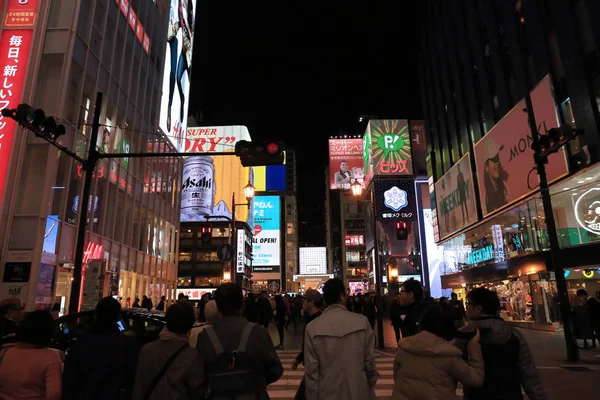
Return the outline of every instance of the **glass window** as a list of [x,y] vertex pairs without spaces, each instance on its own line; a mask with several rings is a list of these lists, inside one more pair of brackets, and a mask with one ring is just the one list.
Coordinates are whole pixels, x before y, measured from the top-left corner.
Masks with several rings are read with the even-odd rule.
[[459,272],[465,269],[488,263],[501,262],[507,259],[524,255],[545,249],[549,246],[547,231],[543,215],[543,210],[540,198],[534,198],[496,217],[491,220],[449,240],[442,245],[443,251],[443,267],[442,274]]
[[53,0],[51,3],[48,19],[48,28],[67,28],[71,26],[73,12],[75,9],[75,0]]
[[189,239],[193,238],[194,233],[192,229],[182,229],[180,236],[183,239],[189,238]]
[[184,276],[182,277],[178,277],[177,284],[178,287],[190,287],[191,285],[191,280],[192,282],[191,276]]

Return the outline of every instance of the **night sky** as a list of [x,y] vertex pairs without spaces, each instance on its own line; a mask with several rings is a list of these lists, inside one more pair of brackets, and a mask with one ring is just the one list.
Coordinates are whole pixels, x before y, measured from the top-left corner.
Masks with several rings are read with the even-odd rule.
[[361,1],[359,7],[352,2],[330,1],[270,1],[264,2],[199,0],[193,58],[190,115],[197,115],[200,125],[247,125],[254,140],[277,139],[296,150],[297,158],[300,241],[312,245],[325,245],[325,228],[324,215],[325,189],[324,172],[328,162],[328,138],[344,132],[357,133],[364,130],[364,125],[357,122],[360,115],[414,119],[422,119],[417,60],[420,33],[419,14],[414,1]]

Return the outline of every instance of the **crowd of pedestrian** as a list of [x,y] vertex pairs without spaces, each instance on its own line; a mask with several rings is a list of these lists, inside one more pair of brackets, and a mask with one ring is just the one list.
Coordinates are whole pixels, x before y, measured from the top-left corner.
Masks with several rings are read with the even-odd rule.
[[[283,369],[267,327],[273,322],[277,328],[282,349],[285,329],[297,324],[302,316],[305,320],[302,347],[291,366],[292,371],[304,363],[304,373],[295,399],[327,399],[374,400],[378,376],[373,329],[377,312],[373,296],[349,296],[341,280],[332,278],[323,286],[323,293],[308,289],[303,296],[249,294],[245,297],[240,287],[234,284],[224,284],[194,307],[184,295],[167,309],[163,298],[157,307],[166,307],[166,324],[157,340],[142,347],[135,337],[126,335],[118,326],[122,305],[112,297],[103,298],[95,308],[93,327],[70,348],[67,355],[49,347],[57,324],[49,311],[35,311],[24,316],[19,300],[8,300],[0,303],[0,326],[2,338],[0,350],[0,399],[38,398],[49,399],[153,399],[176,398],[234,399],[239,398],[268,399],[267,386],[282,377]],[[456,297],[434,301],[426,294],[418,281],[409,280],[403,283],[390,308],[390,319],[399,342],[394,364],[394,386],[391,399],[454,399],[457,383],[461,383],[468,399],[522,399],[521,389],[533,400],[546,398],[528,346],[522,335],[499,317],[500,303],[495,292],[480,288],[469,291],[465,307]],[[589,298],[583,299],[590,308],[596,305]]]

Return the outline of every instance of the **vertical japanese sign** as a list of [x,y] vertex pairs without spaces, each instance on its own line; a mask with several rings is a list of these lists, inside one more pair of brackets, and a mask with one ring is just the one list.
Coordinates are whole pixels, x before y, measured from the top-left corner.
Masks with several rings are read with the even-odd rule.
[[244,273],[245,253],[245,239],[246,231],[243,229],[237,229],[237,238],[236,261],[236,273]]
[[[0,60],[2,71],[0,87],[0,110],[6,108],[16,108],[20,101],[26,75],[29,56],[38,5],[38,0],[30,0],[24,4],[17,0],[10,0],[7,6],[4,29],[0,38]],[[0,207],[3,202],[4,189],[16,126],[15,120],[0,116]]]
[[279,196],[256,196],[254,199],[254,207],[253,211],[254,223],[253,252],[253,272],[278,272],[280,267],[280,204],[280,200]]

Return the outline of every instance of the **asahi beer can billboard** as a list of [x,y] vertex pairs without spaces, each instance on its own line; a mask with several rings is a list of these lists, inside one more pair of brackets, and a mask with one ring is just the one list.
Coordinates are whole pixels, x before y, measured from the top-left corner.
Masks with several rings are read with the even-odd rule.
[[214,196],[214,167],[212,157],[208,156],[187,157],[184,164],[183,173],[181,213],[181,221],[192,221],[197,220],[207,215],[212,215]]

